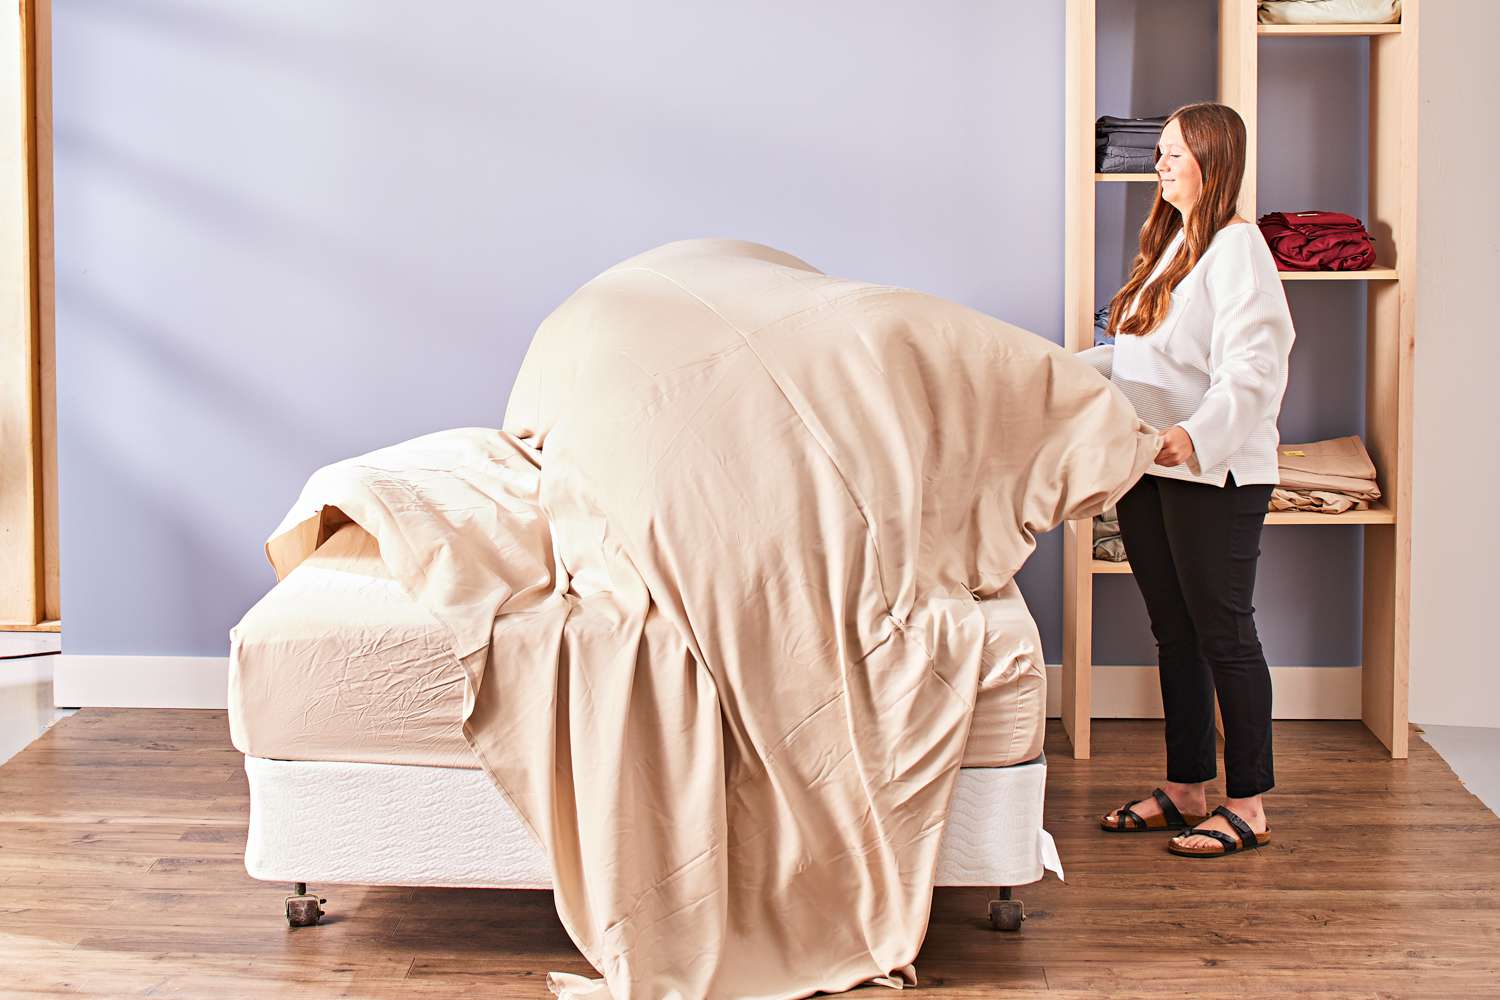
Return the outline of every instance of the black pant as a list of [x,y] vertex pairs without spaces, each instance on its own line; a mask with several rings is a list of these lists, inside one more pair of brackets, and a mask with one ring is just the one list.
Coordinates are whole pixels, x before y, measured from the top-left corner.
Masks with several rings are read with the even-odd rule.
[[1160,684],[1164,707],[1168,781],[1187,783],[1203,782],[1216,776],[1216,746],[1213,710],[1216,689],[1224,727],[1227,795],[1244,799],[1270,790],[1274,783],[1273,772],[1270,675],[1254,623],[1252,599],[1262,526],[1273,486],[1257,484],[1238,486],[1231,475],[1223,488],[1147,475],[1118,502],[1119,525],[1126,554],[1144,599],[1158,647]]

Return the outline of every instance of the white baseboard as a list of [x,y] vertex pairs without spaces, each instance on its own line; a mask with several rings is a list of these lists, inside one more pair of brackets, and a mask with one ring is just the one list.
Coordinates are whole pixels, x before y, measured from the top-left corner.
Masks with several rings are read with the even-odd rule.
[[[1315,667],[1273,666],[1271,670],[1273,693],[1272,716],[1276,719],[1361,719],[1361,667]],[[1091,715],[1095,718],[1161,718],[1163,714],[1157,668],[1152,666],[1096,666],[1092,672],[1093,705]],[[1060,665],[1048,665],[1048,717],[1060,717],[1062,681]]]
[[67,653],[54,657],[53,700],[56,707],[119,707],[223,709],[227,707],[229,657],[77,655]]
[[[54,704],[59,707],[130,707],[226,709],[229,657],[122,656],[64,654],[54,658]],[[1360,668],[1356,667],[1272,667],[1274,719],[1360,719],[1361,695]],[[1094,718],[1161,718],[1162,712],[1156,666],[1098,666],[1092,671]],[[1048,717],[1060,716],[1061,667],[1048,665]]]

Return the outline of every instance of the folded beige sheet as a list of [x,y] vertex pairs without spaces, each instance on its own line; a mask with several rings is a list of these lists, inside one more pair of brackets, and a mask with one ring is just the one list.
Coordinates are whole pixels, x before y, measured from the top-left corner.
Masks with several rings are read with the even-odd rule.
[[708,239],[668,245],[612,267],[571,296],[540,327],[512,390],[502,432],[470,429],[431,435],[318,470],[266,548],[283,577],[344,519],[365,528],[400,586],[451,633],[452,656],[465,672],[463,733],[489,774],[550,853],[559,918],[602,980],[554,974],[548,985],[562,997],[801,997],[869,982],[908,983],[926,929],[938,846],[978,695],[987,629],[981,602],[1002,592],[1034,547],[1036,533],[1103,510],[1140,478],[1160,442],[1110,383],[1056,345],[978,312],[910,291],[829,277],[791,256],[753,244]]
[[1358,23],[1390,23],[1401,21],[1401,0],[1258,0],[1258,20],[1265,24],[1325,24]]
[[1347,436],[1339,438],[1302,444],[1283,444],[1278,447],[1279,487],[1287,491],[1326,491],[1346,494],[1357,500],[1375,500],[1381,495],[1376,479],[1376,470],[1359,436]]
[[1316,490],[1295,491],[1278,488],[1274,488],[1268,510],[1275,512],[1287,511],[1332,514],[1340,514],[1353,509],[1363,510],[1369,507],[1369,502],[1344,493]]
[[[461,732],[465,676],[452,657],[445,627],[408,596],[387,570],[373,538],[356,524],[344,524],[251,608],[232,631],[228,699],[231,739],[240,752],[269,759],[345,761],[479,769],[481,764]],[[999,767],[1031,760],[1040,754],[1045,730],[1046,689],[1041,639],[1018,587],[1013,582],[980,604],[986,630],[977,701],[963,757],[964,767]]]

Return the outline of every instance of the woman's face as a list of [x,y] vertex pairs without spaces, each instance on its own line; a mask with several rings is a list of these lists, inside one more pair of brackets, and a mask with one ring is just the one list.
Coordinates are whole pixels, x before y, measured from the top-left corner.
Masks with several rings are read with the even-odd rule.
[[1202,192],[1202,174],[1198,163],[1186,145],[1178,121],[1174,120],[1165,125],[1159,142],[1156,169],[1160,181],[1163,199],[1175,207],[1186,218]]

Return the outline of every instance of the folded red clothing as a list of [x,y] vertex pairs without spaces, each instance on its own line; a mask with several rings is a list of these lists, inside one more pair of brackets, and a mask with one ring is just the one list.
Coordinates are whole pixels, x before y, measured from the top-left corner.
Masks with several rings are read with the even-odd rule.
[[1322,270],[1342,271],[1367,269],[1375,263],[1373,238],[1365,229],[1361,221],[1350,215],[1335,212],[1310,211],[1293,213],[1269,212],[1257,221],[1280,269],[1301,271]]

